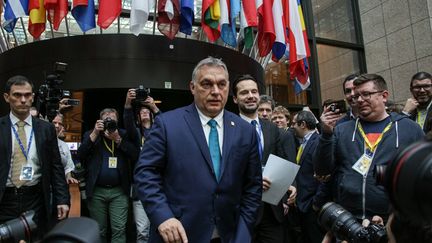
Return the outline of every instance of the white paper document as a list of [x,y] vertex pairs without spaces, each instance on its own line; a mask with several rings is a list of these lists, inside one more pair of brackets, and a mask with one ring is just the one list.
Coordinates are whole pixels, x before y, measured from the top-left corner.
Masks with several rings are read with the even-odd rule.
[[271,185],[270,189],[264,192],[262,196],[262,201],[269,203],[273,205],[277,205],[287,191],[290,185],[291,185],[295,178],[300,166],[287,160],[281,158],[272,154],[270,154],[265,167],[263,171],[263,177],[267,177],[271,181]]

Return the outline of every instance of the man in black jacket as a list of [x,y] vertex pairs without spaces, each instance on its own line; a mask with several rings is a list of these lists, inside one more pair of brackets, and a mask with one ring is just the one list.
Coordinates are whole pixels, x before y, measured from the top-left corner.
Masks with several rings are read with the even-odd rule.
[[100,113],[100,119],[96,121],[94,129],[89,131],[84,134],[82,143],[78,150],[78,157],[87,170],[86,182],[86,190],[88,201],[88,205],[90,216],[98,222],[102,239],[106,239],[107,227],[108,223],[107,220],[109,214],[112,235],[111,242],[126,242],[126,226],[128,211],[128,197],[130,188],[132,168],[131,161],[136,161],[139,148],[127,136],[126,131],[117,127],[118,115],[117,110],[110,108],[105,108]]

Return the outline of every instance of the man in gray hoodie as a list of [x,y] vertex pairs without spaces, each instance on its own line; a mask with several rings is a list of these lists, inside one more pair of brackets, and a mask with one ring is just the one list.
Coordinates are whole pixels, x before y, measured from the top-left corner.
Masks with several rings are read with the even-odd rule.
[[333,177],[338,184],[333,196],[336,202],[349,211],[359,219],[371,218],[374,214],[387,218],[389,211],[389,202],[383,187],[377,184],[373,174],[373,168],[377,165],[385,165],[392,160],[399,149],[403,149],[410,144],[419,140],[424,136],[422,129],[406,116],[393,113],[389,115],[384,108],[389,95],[386,82],[381,76],[374,74],[363,74],[354,81],[354,94],[353,98],[358,108],[359,116],[356,120],[351,120],[335,126],[341,115],[337,111],[331,112],[329,106],[325,108],[321,117],[322,127],[322,133],[314,159],[314,168],[318,177]]

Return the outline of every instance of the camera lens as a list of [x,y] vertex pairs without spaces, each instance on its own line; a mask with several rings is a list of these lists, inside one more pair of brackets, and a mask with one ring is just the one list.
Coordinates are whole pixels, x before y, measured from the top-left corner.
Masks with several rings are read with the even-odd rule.
[[21,240],[30,241],[31,237],[31,232],[38,228],[33,220],[34,215],[34,211],[32,210],[22,214],[21,216],[15,219],[8,221],[0,226],[0,242],[17,242]]
[[385,186],[389,194],[390,200],[397,210],[409,218],[416,221],[421,220],[429,223],[432,218],[432,195],[429,190],[432,186],[432,142],[419,142],[408,147],[398,154],[394,160],[387,167],[385,175]]

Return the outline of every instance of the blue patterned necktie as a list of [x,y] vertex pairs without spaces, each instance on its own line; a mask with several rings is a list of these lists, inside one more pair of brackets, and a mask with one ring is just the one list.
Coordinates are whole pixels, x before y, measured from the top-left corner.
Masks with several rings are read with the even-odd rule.
[[260,160],[262,160],[262,155],[263,151],[262,151],[263,149],[261,145],[261,130],[256,120],[252,120],[251,123],[255,128],[257,132],[258,149],[259,155]]
[[220,176],[220,164],[221,156],[219,144],[218,133],[216,126],[217,126],[217,122],[215,120],[211,119],[207,124],[211,127],[209,135],[209,148],[211,157],[216,178],[219,182]]

